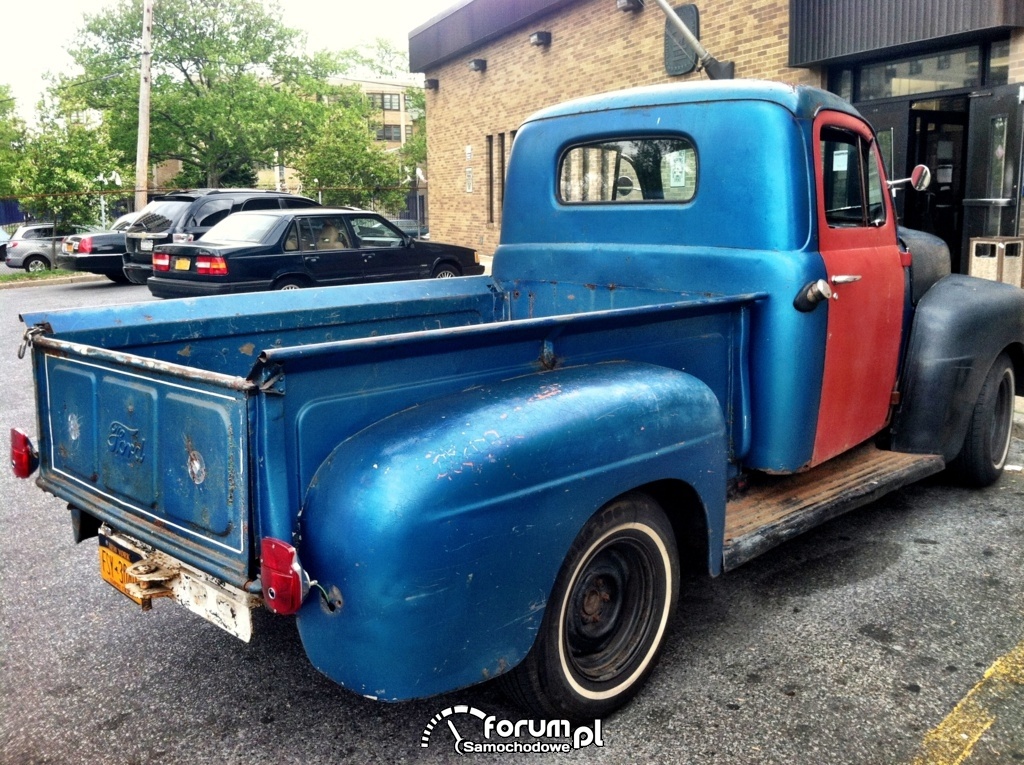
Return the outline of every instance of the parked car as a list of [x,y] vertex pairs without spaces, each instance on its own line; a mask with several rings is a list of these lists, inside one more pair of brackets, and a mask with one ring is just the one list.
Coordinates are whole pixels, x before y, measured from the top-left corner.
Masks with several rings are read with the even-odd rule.
[[144,207],[139,216],[126,232],[126,252],[123,258],[123,269],[128,280],[136,284],[144,284],[152,273],[152,253],[155,247],[167,243],[185,243],[197,239],[230,214],[244,210],[285,209],[302,209],[319,206],[316,200],[283,192],[251,189],[198,189],[177,191],[157,198]]
[[475,249],[418,240],[404,234],[377,213],[350,209],[324,208],[302,210],[271,210],[235,213],[208,231],[198,242],[187,244],[160,244],[153,251],[154,275],[147,281],[151,292],[158,297],[182,297],[407,279],[440,278],[483,274]]
[[57,267],[66,270],[100,274],[117,283],[130,283],[123,270],[123,256],[126,251],[126,237],[125,232],[132,222],[138,217],[139,213],[128,213],[115,220],[110,229],[68,236],[64,239],[56,258]]
[[63,237],[77,233],[92,230],[90,226],[75,226],[68,224],[56,224],[49,222],[41,222],[20,226],[8,240],[5,256],[5,264],[11,268],[22,268],[30,272],[46,270],[53,268]]
[[416,220],[400,218],[392,218],[388,220],[404,233],[414,238],[425,239],[429,239],[429,226],[425,223],[421,223]]

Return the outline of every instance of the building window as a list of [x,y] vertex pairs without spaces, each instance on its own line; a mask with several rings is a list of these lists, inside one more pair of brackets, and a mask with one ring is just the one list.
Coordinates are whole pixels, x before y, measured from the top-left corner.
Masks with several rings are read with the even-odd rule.
[[591,203],[637,203],[688,202],[695,196],[697,181],[697,153],[689,140],[679,137],[661,137],[612,140],[578,145],[568,149],[562,157],[559,175],[559,195],[562,202],[570,204]]
[[970,46],[931,54],[833,69],[830,74],[830,90],[848,100],[858,102],[954,90],[1002,85],[1008,83],[1009,63],[1009,40],[1002,40],[986,44]]
[[498,161],[499,165],[498,172],[499,194],[498,204],[499,216],[503,208],[503,203],[505,191],[506,161],[506,146],[505,133],[498,134]]
[[1009,80],[1009,68],[1010,46],[1009,40],[1005,40],[991,44],[987,70],[986,85],[990,87],[1008,84]]
[[495,185],[494,174],[494,135],[486,135],[486,142],[487,183],[487,219],[488,223],[494,223],[495,219],[494,212],[494,201],[495,197],[494,190]]
[[388,111],[397,111],[401,110],[401,94],[388,94],[374,93],[368,95],[372,103],[376,108]]
[[381,141],[396,142],[401,142],[402,138],[400,125],[384,125],[377,128],[377,140]]

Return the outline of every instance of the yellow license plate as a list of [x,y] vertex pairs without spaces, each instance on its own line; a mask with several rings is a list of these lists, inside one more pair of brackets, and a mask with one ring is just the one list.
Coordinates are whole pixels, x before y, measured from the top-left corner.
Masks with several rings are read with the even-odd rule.
[[106,537],[99,536],[99,561],[101,578],[130,599],[141,605],[142,600],[129,594],[126,586],[129,582],[137,583],[136,579],[127,574],[126,568],[141,557],[122,548]]
[[63,248],[66,253],[73,253],[74,249],[73,243],[68,242],[63,243]]
[[191,264],[191,260],[188,258],[176,258],[174,261],[174,270],[181,271],[186,271],[190,270]]

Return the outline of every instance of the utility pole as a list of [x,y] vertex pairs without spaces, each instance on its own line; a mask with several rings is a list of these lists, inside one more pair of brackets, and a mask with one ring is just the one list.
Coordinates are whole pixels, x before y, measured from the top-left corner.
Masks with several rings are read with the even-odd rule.
[[148,202],[148,176],[149,154],[152,38],[154,0],[144,0],[143,20],[141,44],[140,86],[135,190],[135,211],[141,210]]

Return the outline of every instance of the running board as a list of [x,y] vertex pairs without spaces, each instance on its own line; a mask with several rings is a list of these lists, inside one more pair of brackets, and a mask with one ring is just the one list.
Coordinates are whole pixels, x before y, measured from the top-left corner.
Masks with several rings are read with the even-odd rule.
[[727,504],[723,566],[727,572],[774,547],[816,526],[875,500],[890,492],[943,470],[946,465],[940,456],[899,453],[881,450],[871,444],[866,444],[804,473],[787,476],[755,475],[747,489]]

